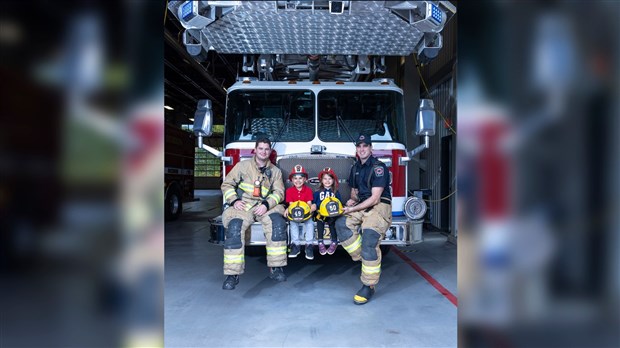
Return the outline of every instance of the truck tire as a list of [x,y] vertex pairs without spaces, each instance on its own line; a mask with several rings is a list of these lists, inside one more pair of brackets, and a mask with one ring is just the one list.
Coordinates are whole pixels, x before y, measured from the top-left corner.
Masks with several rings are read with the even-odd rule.
[[181,192],[178,185],[174,184],[169,187],[165,199],[165,220],[168,221],[176,220],[181,215],[183,207],[182,201]]

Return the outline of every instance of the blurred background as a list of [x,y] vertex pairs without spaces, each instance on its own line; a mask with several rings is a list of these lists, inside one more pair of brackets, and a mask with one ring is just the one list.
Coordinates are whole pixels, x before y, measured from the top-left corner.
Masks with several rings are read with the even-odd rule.
[[2,270],[2,347],[49,347],[60,346],[105,347],[128,346],[163,346],[163,135],[164,129],[163,94],[163,24],[166,2],[142,1],[105,2],[89,1],[48,2],[44,1],[26,3],[14,1],[0,4],[0,27],[2,94],[2,124],[0,128],[0,220],[2,235],[0,266]]
[[458,123],[457,158],[459,234],[458,238],[459,318],[459,344],[465,347],[620,347],[618,327],[620,285],[618,223],[619,172],[618,63],[620,5],[616,2],[476,2],[459,2],[458,63]]
[[[4,2],[0,4],[0,29],[2,93],[0,135],[0,189],[2,346],[154,347],[163,345],[163,131],[164,127],[163,28],[166,1],[80,2]],[[459,344],[464,347],[620,347],[619,327],[620,291],[619,249],[620,143],[618,83],[620,5],[616,2],[474,2],[458,2],[458,107],[457,142],[458,160]]]

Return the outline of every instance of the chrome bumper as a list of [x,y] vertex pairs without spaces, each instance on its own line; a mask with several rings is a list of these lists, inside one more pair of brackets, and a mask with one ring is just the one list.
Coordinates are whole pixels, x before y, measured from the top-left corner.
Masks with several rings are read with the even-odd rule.
[[[413,221],[409,220],[405,217],[393,217],[391,227],[386,233],[385,238],[381,240],[381,245],[394,245],[405,246],[419,243],[423,241],[422,234],[422,221]],[[254,246],[265,245],[266,243],[261,224],[256,222],[250,226],[251,232],[245,234],[245,246]],[[211,238],[209,241],[216,244],[223,244],[225,237],[224,228],[222,223],[221,216],[209,220],[210,224]],[[314,243],[316,246],[316,233]]]

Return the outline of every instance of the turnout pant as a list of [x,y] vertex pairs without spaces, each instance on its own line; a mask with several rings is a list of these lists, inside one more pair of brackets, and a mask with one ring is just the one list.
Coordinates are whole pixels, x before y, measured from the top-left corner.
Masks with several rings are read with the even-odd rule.
[[381,263],[382,257],[380,247],[380,242],[384,237],[387,230],[391,224],[392,209],[390,204],[383,203],[379,203],[368,211],[361,211],[352,213],[342,216],[336,220],[336,226],[340,243],[343,247],[350,255],[354,261],[362,260],[362,267],[360,280],[365,285],[372,286],[378,283],[381,271]]
[[287,265],[287,234],[286,223],[283,217],[284,209],[283,205],[278,205],[269,210],[262,216],[256,216],[250,211],[237,210],[232,207],[227,208],[222,215],[222,221],[225,228],[224,258],[223,263],[224,275],[238,275],[244,273],[245,263],[244,257],[245,233],[253,222],[259,221],[262,225],[266,241],[267,259],[267,267],[282,267]]

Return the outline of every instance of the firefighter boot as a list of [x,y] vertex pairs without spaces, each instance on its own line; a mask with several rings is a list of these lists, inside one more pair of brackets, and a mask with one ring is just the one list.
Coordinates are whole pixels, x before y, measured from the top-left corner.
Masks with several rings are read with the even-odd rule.
[[233,290],[239,282],[239,275],[228,275],[223,284],[222,288],[225,290]]
[[374,286],[371,286],[363,285],[361,289],[358,291],[354,297],[354,303],[358,305],[361,305],[367,303],[371,298],[375,291]]
[[286,281],[286,276],[283,271],[283,268],[281,267],[273,267],[271,268],[270,269],[270,273],[269,277],[274,280],[278,282]]

